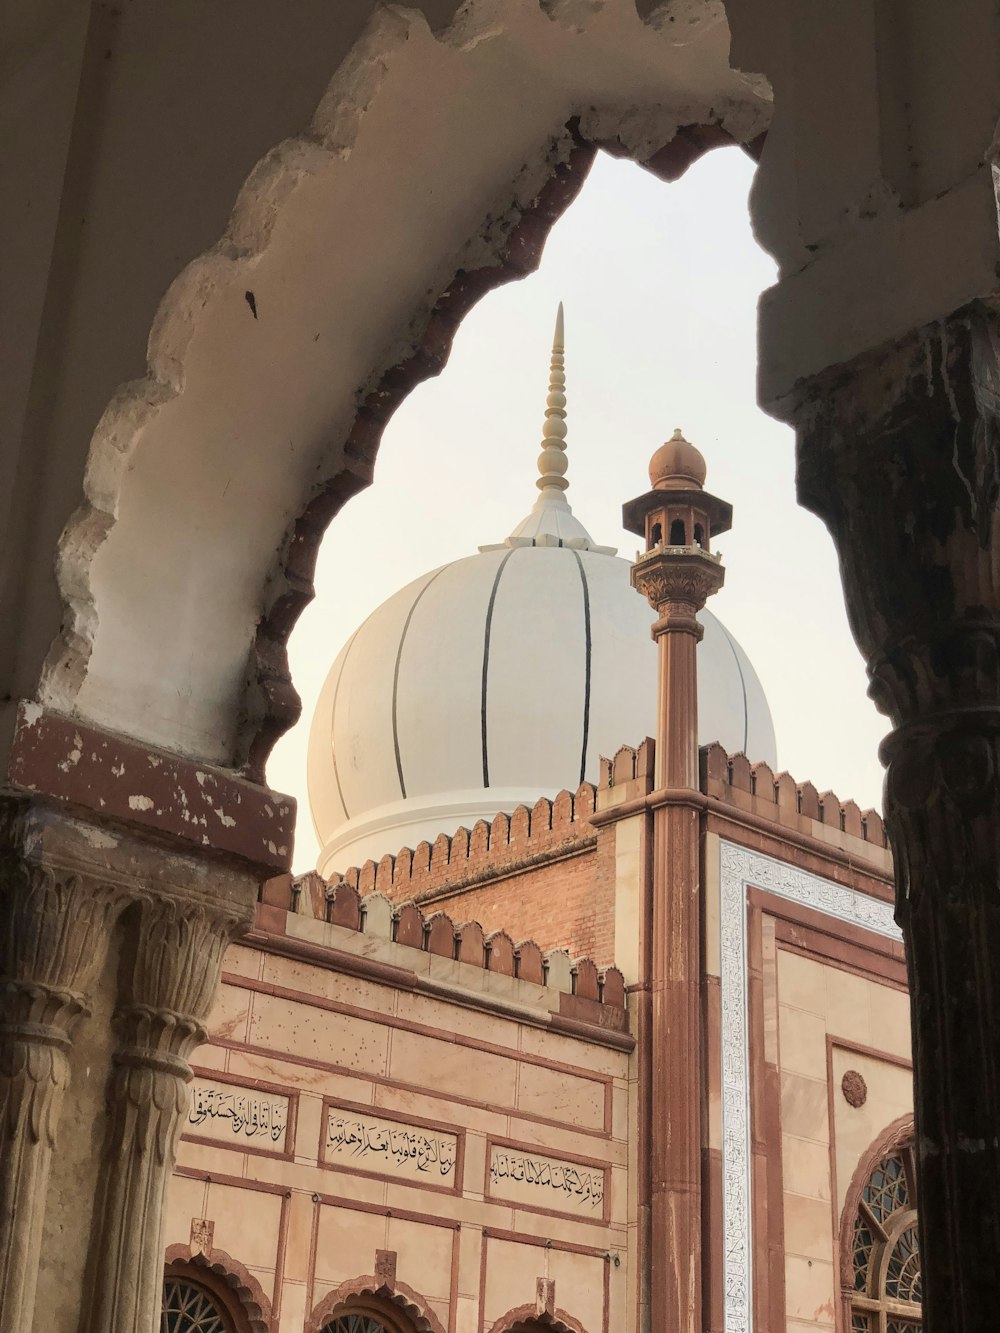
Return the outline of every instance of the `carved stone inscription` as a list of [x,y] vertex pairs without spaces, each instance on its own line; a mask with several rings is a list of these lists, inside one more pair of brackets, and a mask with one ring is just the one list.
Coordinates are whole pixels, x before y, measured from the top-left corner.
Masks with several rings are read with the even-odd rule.
[[193,1080],[185,1131],[225,1143],[249,1140],[260,1146],[272,1147],[279,1144],[283,1149],[288,1122],[289,1098],[280,1094],[235,1086],[198,1077]]
[[458,1136],[443,1131],[418,1127],[329,1105],[323,1148],[323,1160],[333,1165],[346,1165],[388,1176],[418,1180],[424,1183],[454,1184],[458,1148]]
[[603,1211],[605,1191],[605,1171],[514,1148],[492,1145],[489,1172],[489,1191],[491,1197],[562,1211],[580,1212]]

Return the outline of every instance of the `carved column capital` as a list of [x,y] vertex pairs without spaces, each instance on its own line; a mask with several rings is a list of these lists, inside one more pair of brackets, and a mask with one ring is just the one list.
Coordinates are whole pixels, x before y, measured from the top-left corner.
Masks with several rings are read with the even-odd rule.
[[829,371],[803,388],[795,416],[798,433],[798,489],[801,502],[824,519],[838,545],[852,629],[868,660],[873,699],[897,724],[966,705],[1000,704],[998,577],[994,562],[1000,478],[1000,318],[991,304],[977,303],[944,321],[913,331],[897,343]]
[[115,1017],[120,1029],[134,1037],[143,1048],[173,1050],[183,1055],[205,1038],[201,1020],[206,1017],[214,999],[222,955],[231,940],[249,928],[253,914],[244,907],[194,896],[143,896],[131,907],[126,929],[135,945],[123,978],[121,1000]]
[[[810,386],[799,411],[799,498],[825,520],[838,546],[851,626],[867,660],[871,697],[896,727],[881,749],[887,767],[887,816],[951,806],[971,814],[992,807],[998,771],[995,750],[1000,731],[1000,546],[998,531],[1000,492],[1000,318],[990,304],[978,303],[949,319],[914,332],[898,344],[831,372]],[[901,906],[911,903],[917,886],[903,885]],[[959,867],[952,864],[946,878],[953,889]]]
[[1000,1019],[1000,761],[1000,322],[992,303],[978,302],[947,319],[914,331],[899,342],[827,373],[805,386],[796,409],[800,499],[824,519],[838,547],[851,627],[867,660],[871,696],[896,725],[880,752],[887,766],[885,815],[896,867],[897,915],[906,937],[913,1017],[926,1327],[971,1333],[994,1322],[993,1264],[1000,1241],[1000,1151],[995,1128],[1000,1116],[1000,1062],[994,1038]]

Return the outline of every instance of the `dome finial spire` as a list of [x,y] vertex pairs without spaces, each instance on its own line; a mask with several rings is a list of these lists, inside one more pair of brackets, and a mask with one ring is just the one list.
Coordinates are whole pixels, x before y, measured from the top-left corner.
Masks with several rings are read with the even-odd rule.
[[[502,546],[561,546],[614,554],[614,548],[598,546],[573,512],[565,496],[568,483],[566,476],[566,405],[564,359],[564,311],[561,301],[558,306],[551,355],[549,384],[540,452],[537,462],[539,475],[536,481],[538,494],[530,514],[521,521]],[[491,546],[481,546],[480,550],[497,549]]]
[[539,474],[536,484],[545,503],[569,508],[563,493],[569,484],[566,478],[567,462],[565,441],[567,432],[564,357],[564,309],[561,301],[557,311],[550,365],[550,376],[540,453],[537,462]]

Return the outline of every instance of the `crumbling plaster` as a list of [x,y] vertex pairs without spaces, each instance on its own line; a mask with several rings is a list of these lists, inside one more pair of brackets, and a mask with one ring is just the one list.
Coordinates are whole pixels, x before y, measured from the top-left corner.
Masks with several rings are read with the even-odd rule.
[[[727,63],[728,33],[711,9],[703,38],[687,23],[681,40],[642,22],[626,0],[560,19],[527,0],[466,6],[455,24],[433,33],[421,13],[394,7],[379,9],[324,96],[308,131],[279,145],[260,162],[242,189],[224,238],[183,270],[162,301],[150,334],[148,374],[118,390],[96,428],[86,472],[86,501],[66,529],[59,552],[59,580],[69,612],[44,674],[43,697],[48,705],[214,763],[240,764],[249,657],[257,624],[281,592],[280,553],[291,523],[317,488],[346,467],[342,449],[362,397],[419,345],[435,302],[456,273],[499,266],[506,237],[574,144],[566,123],[578,115],[586,136],[621,141],[627,152],[644,158],[670,140],[679,124],[719,122],[740,141],[754,138],[766,125],[767,104]],[[368,482],[372,458],[347,460],[352,487]]]

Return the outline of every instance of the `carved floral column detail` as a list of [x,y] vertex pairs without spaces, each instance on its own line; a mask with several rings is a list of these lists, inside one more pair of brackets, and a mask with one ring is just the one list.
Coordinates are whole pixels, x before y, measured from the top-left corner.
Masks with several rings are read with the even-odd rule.
[[1000,323],[994,309],[978,304],[938,324],[918,330],[897,346],[840,368],[811,384],[798,409],[800,498],[825,520],[838,546],[852,630],[868,661],[871,696],[896,726],[881,750],[887,768],[885,813],[896,865],[897,914],[907,945],[913,1029],[925,1326],[929,1333],[976,1333],[996,1323],[996,1256],[1000,1249],[1000,531]]
[[32,1325],[48,1179],[63,1097],[69,1082],[68,1054],[78,1022],[89,1013],[87,993],[106,956],[106,943],[119,897],[113,889],[82,876],[28,862],[21,855],[16,815],[9,817],[1,834],[6,847],[0,860],[0,1328],[29,1329]]
[[105,1139],[105,1184],[97,1202],[91,1252],[91,1297],[87,1313],[89,1333],[146,1333],[158,1326],[163,1269],[163,1220],[165,1193],[174,1164],[191,1077],[188,1055],[206,1038],[204,1024],[216,994],[223,954],[230,940],[249,924],[243,914],[227,906],[165,896],[135,903],[128,920],[125,956],[130,959],[115,1020],[120,1038],[107,1095],[109,1121]]

